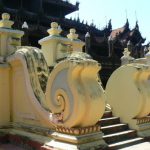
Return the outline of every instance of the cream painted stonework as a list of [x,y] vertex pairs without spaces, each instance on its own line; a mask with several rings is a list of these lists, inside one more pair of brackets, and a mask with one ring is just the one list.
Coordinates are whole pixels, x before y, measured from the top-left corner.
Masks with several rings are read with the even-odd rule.
[[46,37],[38,41],[41,46],[42,51],[45,58],[47,62],[48,66],[53,66],[61,59],[62,59],[66,58],[68,54],[70,54],[74,51],[82,52],[82,49],[84,45],[84,42],[80,41],[82,40],[77,39],[77,35],[75,29],[70,29],[70,33],[68,34],[68,38],[63,37],[60,35],[61,31],[61,30],[56,22],[52,22],[54,23],[51,23],[51,28],[48,30],[49,36]]
[[[20,39],[24,32],[11,29],[13,22],[9,20],[10,15],[6,13],[2,15],[2,19],[0,22],[0,60],[2,64],[0,66],[0,128],[9,126],[9,130],[4,130],[5,134],[11,134],[24,135],[30,137],[28,132],[34,133],[40,137],[40,135],[50,136],[49,141],[50,146],[52,146],[57,149],[58,148],[56,144],[63,145],[63,140],[65,137],[65,143],[71,147],[76,149],[80,148],[85,149],[93,147],[98,148],[106,145],[102,138],[102,134],[100,130],[100,126],[95,125],[105,112],[105,93],[100,83],[98,73],[101,67],[96,61],[92,60],[90,56],[82,52],[83,42],[78,39],[78,35],[75,33],[75,29],[71,29],[70,32],[66,38],[60,36],[61,30],[56,22],[51,23],[51,29],[48,30],[49,36],[42,39],[38,42],[42,45],[42,49],[25,46],[20,46]],[[66,149],[65,145],[62,149]],[[51,134],[55,131],[56,134]],[[73,137],[75,140],[71,141]],[[24,130],[27,132],[22,132]]]
[[56,65],[55,69],[52,71],[49,77],[46,92],[46,102],[48,107],[55,113],[60,117],[58,124],[59,124],[66,127],[85,127],[94,125],[102,116],[104,112],[105,108],[105,96],[104,92],[102,88],[98,83],[97,78],[98,72],[100,68],[97,62],[91,59],[89,59],[89,56],[85,54],[77,54],[83,57],[77,57],[76,53],[72,53],[72,55],[65,60]]
[[[12,54],[13,53],[17,50],[17,46],[20,46],[21,44],[21,37],[22,37],[24,33],[23,31],[15,30],[14,30],[10,27],[15,23],[12,21],[8,19],[10,19],[10,15],[8,13],[4,13],[3,15],[2,13],[2,20],[0,22],[0,57],[5,58],[7,56]],[[1,61],[3,60],[2,58]]]
[[[3,126],[9,122],[39,126],[53,129],[58,126],[62,126],[67,128],[80,127],[85,127],[94,126],[104,113],[105,107],[105,93],[98,81],[98,71],[101,69],[98,63],[90,58],[90,56],[81,52],[81,49],[84,43],[78,39],[75,29],[70,29],[70,32],[66,38],[60,36],[61,30],[56,22],[51,23],[51,29],[48,30],[49,36],[39,41],[42,46],[42,50],[31,47],[11,47],[13,42],[12,37],[7,35],[7,31],[13,33],[20,37],[22,36],[22,31],[15,31],[10,28],[13,22],[9,20],[10,15],[6,13],[2,15],[2,19],[0,22],[0,30],[6,31],[3,33],[5,38],[0,38],[4,42],[0,42],[5,48],[1,54],[6,57],[5,59],[7,66],[4,63],[1,68],[1,83],[6,82],[6,88],[3,88],[1,96],[1,108],[6,105],[7,109],[0,109],[6,116],[4,120],[1,120]],[[55,66],[52,71],[49,70],[49,66]],[[5,101],[3,101],[5,93],[8,93]],[[9,48],[11,52],[8,52]]]
[[11,115],[12,117],[11,110],[12,102],[10,100],[11,95],[10,94],[11,87],[10,78],[10,66],[7,64],[0,64],[0,126],[8,125],[12,118]]
[[149,122],[150,124],[150,120],[148,116],[150,112],[150,66],[145,64],[140,64],[134,63],[132,64],[125,65],[117,69],[111,76],[106,86],[106,93],[107,101],[110,105],[115,116],[119,116],[122,122],[127,123],[129,124],[130,128],[135,129],[138,131],[139,135],[146,136],[148,135],[142,134],[145,132],[149,133],[150,127]]
[[[65,60],[62,61],[55,66],[54,70],[50,74],[45,61],[40,50],[38,49],[27,47],[20,47],[14,55],[10,56],[7,60],[11,67],[11,89],[12,94],[11,101],[13,101],[12,111],[13,113],[13,121],[22,123],[33,124],[52,128],[56,126],[73,127],[85,127],[95,125],[96,123],[103,114],[105,109],[105,96],[104,91],[97,81],[98,77],[97,75],[100,68],[97,62],[91,59],[88,55],[80,53],[76,53],[71,55]],[[38,69],[41,71],[38,73]]]

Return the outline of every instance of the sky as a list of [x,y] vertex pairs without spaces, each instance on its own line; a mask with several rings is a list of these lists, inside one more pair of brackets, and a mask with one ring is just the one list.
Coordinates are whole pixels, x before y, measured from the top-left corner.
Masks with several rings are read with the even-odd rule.
[[[130,27],[131,29],[135,27],[136,20],[138,20],[139,28],[141,33],[143,37],[147,39],[146,42],[146,43],[150,41],[150,0],[78,0],[80,3],[79,7],[79,11],[77,11],[67,16],[67,18],[73,17],[71,18],[77,18],[79,14],[79,17],[80,19],[88,22],[88,24],[91,24],[93,22],[99,29],[103,29],[105,27],[109,20],[110,18],[112,21],[112,28],[115,29],[121,27],[125,24],[127,18],[128,18]],[[72,3],[75,4],[77,0],[68,0]]]

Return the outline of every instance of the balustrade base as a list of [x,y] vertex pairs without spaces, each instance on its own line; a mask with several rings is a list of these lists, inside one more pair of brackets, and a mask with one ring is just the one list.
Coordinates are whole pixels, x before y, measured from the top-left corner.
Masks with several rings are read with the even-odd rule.
[[[86,134],[85,132],[81,134],[77,134],[77,131],[84,131],[84,128],[77,130],[79,129],[74,130],[76,131],[74,135],[73,131],[72,134],[66,133],[62,133],[53,130],[49,132],[47,128],[37,128],[36,126],[30,130],[23,128],[17,126],[17,128],[13,123],[13,125],[3,128],[0,129],[0,134],[4,136],[1,136],[0,138],[0,142],[4,143],[2,142],[5,140],[9,142],[18,146],[32,148],[44,150],[59,150],[57,149],[64,150],[81,150],[94,149],[96,150],[103,149],[107,148],[107,144],[105,142],[102,138],[103,134],[96,125],[94,129],[94,127],[88,127],[92,130],[86,130],[89,128],[87,127],[85,128]],[[70,129],[71,132],[74,129]],[[94,132],[90,132],[92,131],[93,128]],[[35,132],[30,132],[33,131]]]
[[150,137],[150,123],[145,123],[138,125],[139,129],[137,130],[137,134],[141,137],[145,138]]
[[52,136],[54,140],[53,140],[48,143],[46,143],[46,146],[53,147],[55,149],[67,150],[65,149],[67,148],[69,150],[83,150],[92,149],[90,148],[95,149],[104,149],[108,146],[107,145],[102,138],[103,134],[102,132],[97,132],[88,134],[80,135],[72,135],[56,132],[55,131],[52,135]]
[[130,119],[127,121],[126,121],[131,129],[133,129],[137,131],[138,136],[145,138],[150,137],[150,119],[148,116],[146,117],[135,119]]

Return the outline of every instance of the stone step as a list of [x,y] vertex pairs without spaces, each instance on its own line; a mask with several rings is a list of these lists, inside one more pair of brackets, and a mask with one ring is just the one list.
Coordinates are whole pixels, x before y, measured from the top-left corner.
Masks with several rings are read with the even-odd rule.
[[106,135],[109,134],[115,133],[128,130],[129,128],[127,124],[123,124],[119,123],[120,124],[117,124],[106,126],[101,127],[102,132]]
[[107,118],[112,117],[112,111],[105,111],[105,112],[102,118]]
[[116,142],[113,144],[108,145],[110,149],[110,150],[114,150],[127,147],[130,146],[144,142],[144,139],[139,137],[131,139],[128,140],[125,140],[120,142]]
[[104,118],[99,121],[98,124],[100,124],[101,127],[105,126],[112,125],[120,123],[120,118],[118,117],[110,117],[108,118]]
[[136,131],[134,130],[126,130],[128,131],[119,132],[111,134],[105,135],[104,134],[103,138],[107,144],[110,144],[118,142],[125,140],[130,139],[137,137]]
[[137,134],[135,130],[130,130],[127,124],[120,123],[120,118],[118,117],[114,117],[112,116],[112,112],[107,110],[104,114],[102,118],[98,123],[101,127],[101,129],[104,134],[103,138],[108,145],[109,145],[109,149],[114,150],[118,149],[119,148],[123,148],[129,146],[135,145],[136,144],[141,143],[145,140],[143,138],[137,137]]

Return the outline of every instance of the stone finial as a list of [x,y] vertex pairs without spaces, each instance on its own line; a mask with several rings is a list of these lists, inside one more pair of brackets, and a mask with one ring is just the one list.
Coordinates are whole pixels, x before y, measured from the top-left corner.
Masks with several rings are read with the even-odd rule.
[[7,13],[3,13],[2,16],[2,20],[9,20],[10,19],[10,15]]
[[0,27],[3,28],[11,28],[14,23],[14,22],[10,20],[10,15],[7,13],[3,13],[2,16],[2,20],[0,22]]
[[63,30],[59,27],[57,22],[52,22],[51,25],[51,27],[48,31],[49,35],[52,36],[59,36],[62,31]]
[[60,25],[59,24],[58,29],[62,31],[62,29]]
[[129,48],[125,48],[123,53],[125,57],[126,55],[126,57],[130,56],[130,51],[127,49]]
[[123,54],[122,58],[121,56],[121,61],[122,65],[128,64],[129,63],[133,61],[134,59],[134,58],[130,56],[130,52],[127,47],[126,49],[125,47]]
[[22,24],[22,29],[28,29],[29,27],[26,21]]
[[129,40],[127,43],[127,47],[130,52],[132,52],[132,49],[133,45],[131,41]]
[[85,36],[85,38],[89,38],[90,37],[90,33],[88,31]]
[[90,33],[88,31],[85,36],[85,52],[88,53],[89,53],[91,48],[91,44]]
[[76,34],[76,30],[73,28],[69,30],[71,31],[70,32],[67,36],[67,38],[71,40],[75,40],[78,39],[78,34]]

